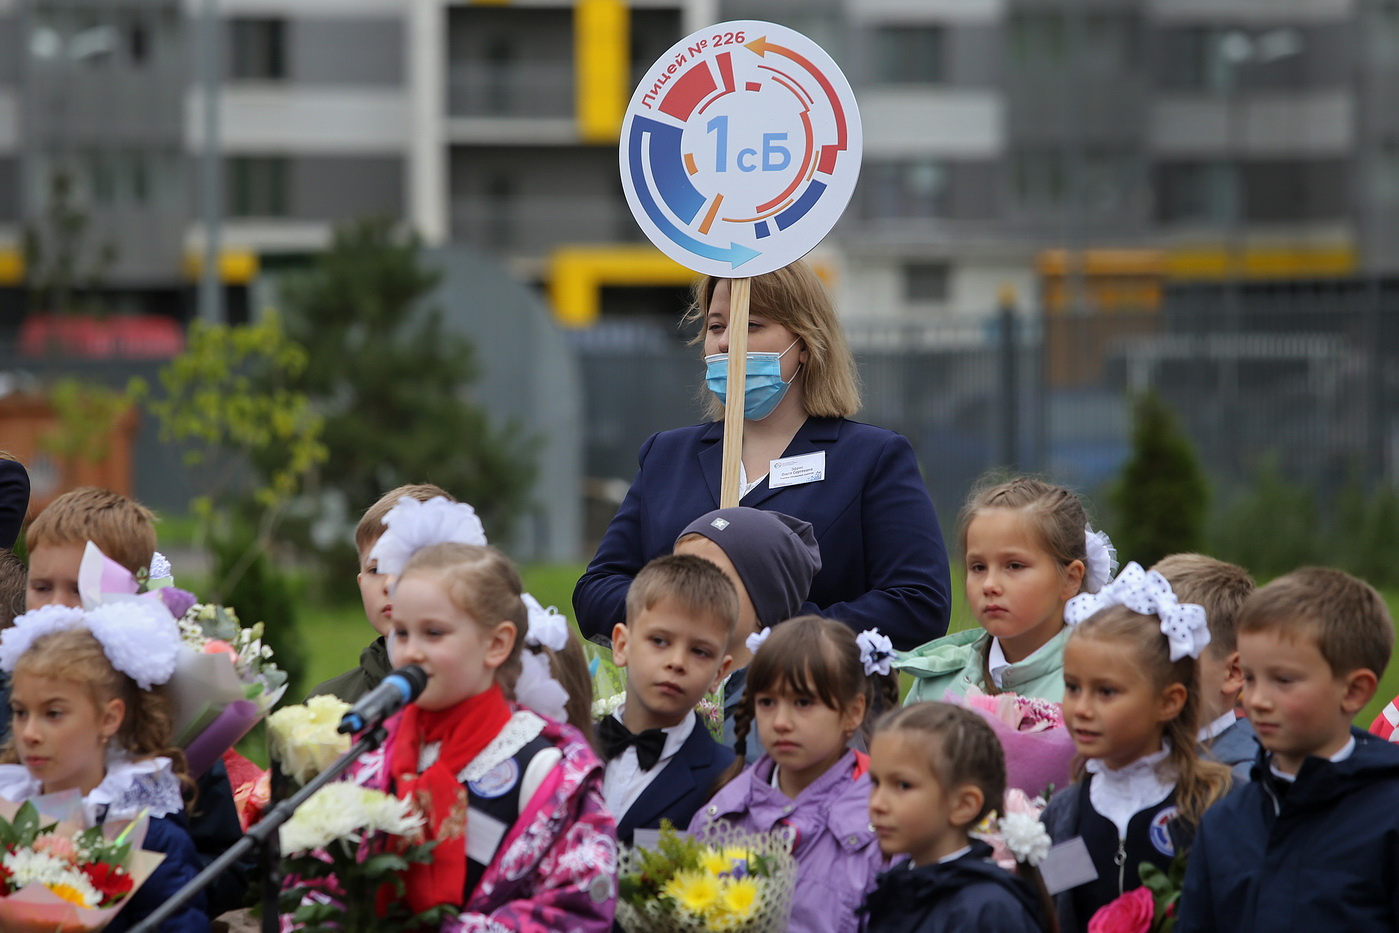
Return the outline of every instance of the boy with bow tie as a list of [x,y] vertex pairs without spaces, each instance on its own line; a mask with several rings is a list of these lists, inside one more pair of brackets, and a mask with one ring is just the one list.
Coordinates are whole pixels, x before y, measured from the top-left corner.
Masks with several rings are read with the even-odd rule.
[[663,819],[684,828],[709,795],[712,784],[734,759],[732,751],[716,743],[694,709],[725,675],[732,661],[730,648],[739,616],[738,596],[728,577],[715,564],[693,555],[668,555],[654,559],[634,578],[627,595],[627,622],[615,626],[612,635],[614,663],[626,671],[627,687],[625,705],[599,723],[598,734],[607,762],[603,787],[605,802],[616,818],[619,843],[645,846],[654,844],[655,832]]

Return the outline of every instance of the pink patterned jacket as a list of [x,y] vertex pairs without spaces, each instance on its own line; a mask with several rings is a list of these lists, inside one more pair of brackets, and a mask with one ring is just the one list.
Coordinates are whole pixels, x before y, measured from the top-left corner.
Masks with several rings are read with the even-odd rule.
[[[496,854],[459,916],[442,924],[441,933],[609,933],[615,913],[617,850],[614,819],[605,807],[601,791],[603,767],[579,731],[541,716],[544,726],[539,735],[555,745],[563,759],[551,770],[529,800],[522,805],[519,819],[506,833]],[[401,721],[401,716],[389,721],[389,739],[378,752],[365,756],[350,772],[356,784],[388,792],[389,774],[384,761]]]

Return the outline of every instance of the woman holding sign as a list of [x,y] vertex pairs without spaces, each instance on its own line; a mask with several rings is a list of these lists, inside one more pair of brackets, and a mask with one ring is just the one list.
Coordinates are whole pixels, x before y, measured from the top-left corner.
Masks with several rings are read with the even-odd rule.
[[[946,632],[950,606],[950,585],[946,553],[935,511],[921,478],[911,445],[899,434],[849,419],[860,405],[855,365],[828,291],[804,261],[752,278],[745,395],[734,403],[744,405],[740,505],[786,513],[813,524],[823,563],[801,611],[836,618],[858,631],[877,627],[900,649],[910,649]],[[701,321],[712,422],[658,433],[641,445],[639,472],[573,596],[576,617],[585,637],[609,636],[615,623],[625,621],[625,595],[634,574],[652,558],[670,552],[677,535],[694,519],[720,506],[723,418],[728,361],[730,280],[705,276],[697,284],[690,319]]]

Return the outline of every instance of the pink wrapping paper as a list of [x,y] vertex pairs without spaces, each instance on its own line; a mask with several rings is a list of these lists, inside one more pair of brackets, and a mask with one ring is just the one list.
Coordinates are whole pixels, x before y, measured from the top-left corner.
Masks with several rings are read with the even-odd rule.
[[1072,765],[1076,752],[1071,736],[1066,727],[1060,725],[1034,732],[1021,732],[993,712],[948,690],[943,701],[972,709],[984,717],[1000,739],[1005,755],[1007,770],[1007,787],[1018,788],[1031,797],[1041,795],[1051,784],[1056,791],[1068,785],[1072,778]]

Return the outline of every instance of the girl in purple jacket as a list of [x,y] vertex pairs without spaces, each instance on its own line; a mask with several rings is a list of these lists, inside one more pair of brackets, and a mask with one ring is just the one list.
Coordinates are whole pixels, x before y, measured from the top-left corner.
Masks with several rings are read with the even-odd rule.
[[[855,913],[885,862],[869,820],[868,757],[848,747],[850,741],[878,699],[886,709],[898,706],[898,681],[889,668],[894,654],[888,639],[872,629],[858,636],[843,623],[815,616],[801,616],[749,638],[749,648],[755,651],[742,704],[735,716],[737,761],[720,782],[721,789],[690,823],[691,832],[702,832],[710,823],[722,821],[756,833],[789,826],[793,831],[797,876],[789,933],[855,933],[860,923]],[[755,720],[766,753],[750,767],[742,769],[746,739]]]

